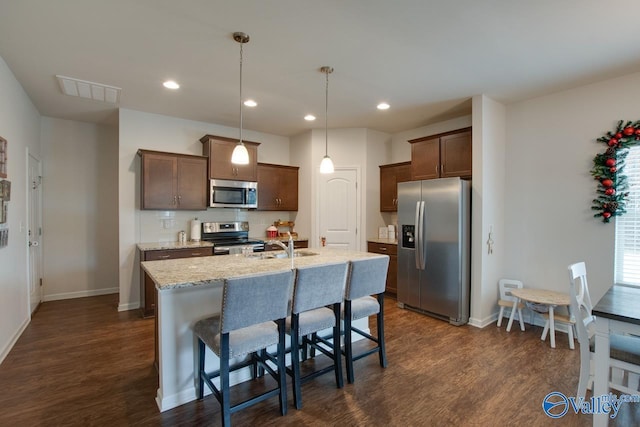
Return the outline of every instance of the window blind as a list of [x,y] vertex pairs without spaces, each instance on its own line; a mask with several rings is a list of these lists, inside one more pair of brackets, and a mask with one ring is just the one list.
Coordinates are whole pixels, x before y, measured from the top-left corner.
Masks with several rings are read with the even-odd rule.
[[615,282],[640,286],[640,147],[633,147],[626,158],[624,172],[627,176],[629,187],[629,195],[626,202],[626,213],[616,217],[615,226]]

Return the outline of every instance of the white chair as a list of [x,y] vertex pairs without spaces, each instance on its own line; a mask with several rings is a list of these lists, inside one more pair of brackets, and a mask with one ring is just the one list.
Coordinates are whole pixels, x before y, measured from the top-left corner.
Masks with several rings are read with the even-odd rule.
[[[592,364],[594,347],[595,319],[591,312],[592,306],[587,285],[586,274],[586,267],[584,261],[569,265],[571,313],[575,318],[575,322],[580,350],[580,372],[577,393],[576,397],[585,397],[586,389],[591,387],[593,380],[593,368]],[[638,374],[640,374],[640,338],[623,335],[610,335],[610,356],[609,363],[611,370],[609,387],[633,395],[638,394]]]
[[[505,308],[513,309],[513,305],[517,298],[511,295],[510,289],[523,289],[523,284],[520,280],[506,279],[499,279],[499,286],[500,298],[497,303],[500,307],[497,323],[497,327],[500,327],[504,313]],[[518,302],[517,308],[521,330],[525,330],[522,313],[524,306],[521,302]]]

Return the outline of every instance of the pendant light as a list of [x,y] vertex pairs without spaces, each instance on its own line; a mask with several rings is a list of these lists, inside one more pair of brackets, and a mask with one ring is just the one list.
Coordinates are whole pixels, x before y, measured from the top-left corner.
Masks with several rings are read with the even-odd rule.
[[322,160],[320,166],[320,173],[325,174],[329,174],[334,172],[334,167],[333,163],[331,159],[328,155],[328,94],[329,74],[333,72],[333,68],[328,66],[324,66],[320,68],[320,71],[326,74],[325,101],[325,155]]
[[239,140],[233,151],[231,161],[234,164],[239,164],[244,165],[249,164],[249,154],[245,145],[244,145],[242,136],[243,130],[243,111],[242,88],[242,76],[243,54],[243,44],[249,42],[250,38],[246,33],[240,32],[235,32],[233,35],[234,40],[240,44],[240,117]]

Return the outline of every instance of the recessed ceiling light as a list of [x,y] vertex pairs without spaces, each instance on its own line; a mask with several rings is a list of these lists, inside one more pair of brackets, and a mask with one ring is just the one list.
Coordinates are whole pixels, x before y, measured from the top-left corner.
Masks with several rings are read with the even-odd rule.
[[316,120],[316,117],[314,115],[310,114],[309,114],[304,117],[304,119],[307,121],[312,121]]
[[383,102],[377,105],[377,109],[382,110],[386,110],[390,108],[390,105],[387,103]]
[[251,99],[249,99],[244,102],[244,104],[245,106],[250,107],[255,107],[257,106],[257,102]]
[[176,82],[172,80],[168,80],[163,83],[163,86],[166,88],[174,90],[180,88],[180,85]]

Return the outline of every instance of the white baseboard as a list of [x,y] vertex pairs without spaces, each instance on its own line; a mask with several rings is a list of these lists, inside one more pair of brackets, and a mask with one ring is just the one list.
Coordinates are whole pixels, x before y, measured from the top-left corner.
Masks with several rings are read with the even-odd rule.
[[479,328],[483,328],[493,323],[497,320],[497,313],[494,313],[494,314],[490,316],[483,319],[469,318],[468,324],[475,327]]
[[13,347],[30,322],[30,318],[27,318],[12,337],[8,344],[4,347],[0,353],[0,365],[2,363]]
[[62,293],[47,295],[43,296],[43,302],[70,299],[102,295],[110,294],[119,293],[119,288],[115,287],[116,288],[109,288],[93,290],[78,291],[72,292]]
[[140,307],[140,302],[134,302],[132,303],[125,303],[127,304],[120,303],[118,306],[118,310],[119,312],[132,310],[139,309]]

